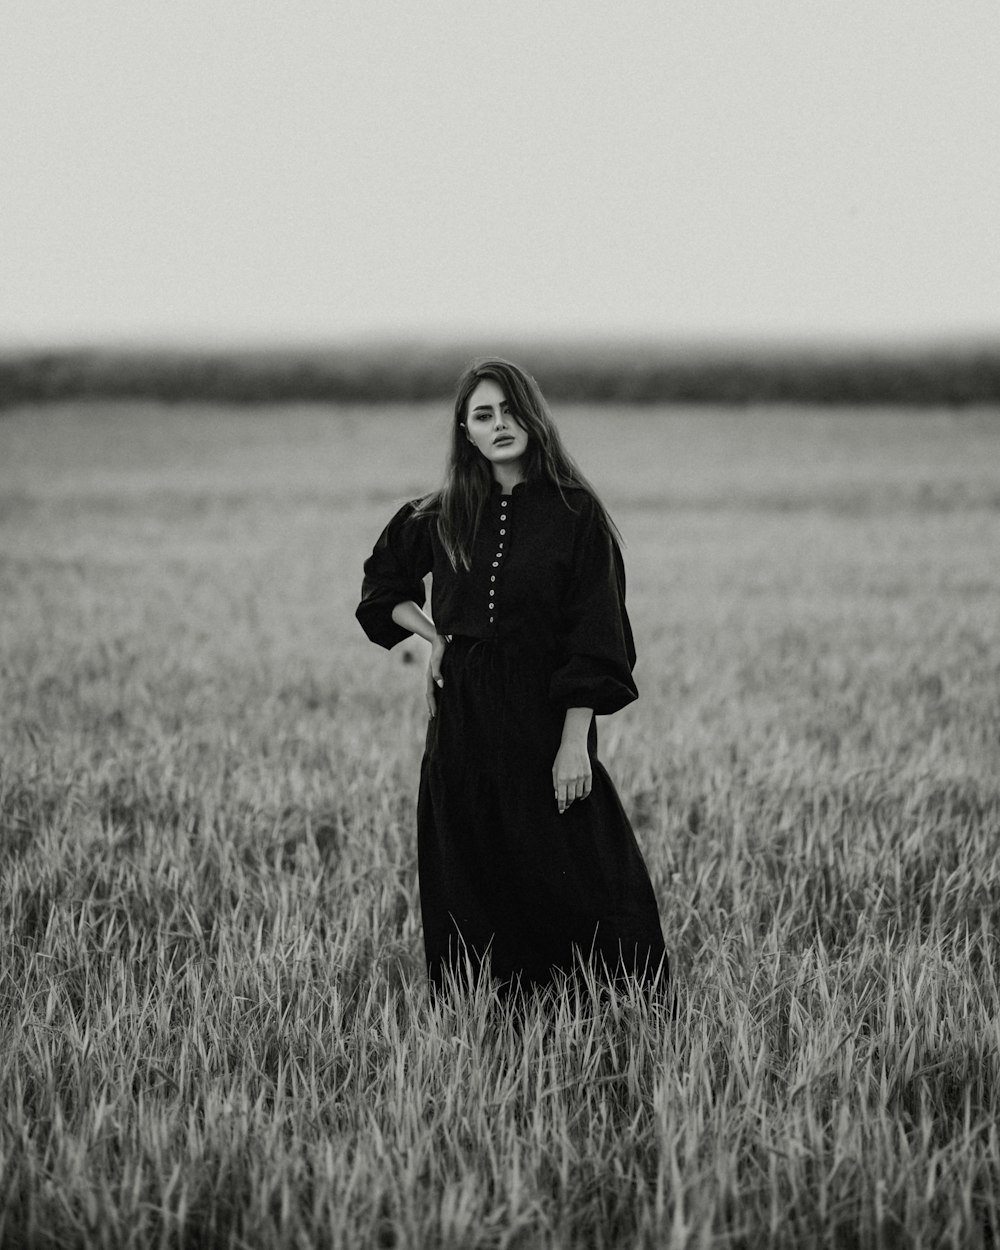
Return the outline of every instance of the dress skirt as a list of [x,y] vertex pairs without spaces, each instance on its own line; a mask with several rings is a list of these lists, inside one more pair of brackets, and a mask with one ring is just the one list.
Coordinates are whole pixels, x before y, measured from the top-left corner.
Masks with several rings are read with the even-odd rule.
[[439,987],[449,966],[462,977],[468,969],[488,971],[501,985],[527,987],[548,985],[556,973],[572,973],[581,961],[591,963],[600,976],[666,980],[667,963],[655,897],[636,839],[612,781],[596,757],[597,727],[592,722],[588,743],[593,773],[592,794],[558,813],[551,771],[560,743],[565,711],[548,697],[553,664],[510,639],[454,637],[444,654],[436,715],[429,720],[418,797],[418,860],[423,931],[429,979]]

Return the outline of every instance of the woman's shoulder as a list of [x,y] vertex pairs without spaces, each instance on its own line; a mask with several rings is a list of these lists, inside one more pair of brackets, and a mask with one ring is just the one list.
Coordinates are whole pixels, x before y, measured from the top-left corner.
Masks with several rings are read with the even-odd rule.
[[514,488],[514,499],[523,491],[526,496],[555,502],[564,507],[569,507],[575,510],[593,496],[587,488],[574,484],[560,483],[546,476],[541,475],[529,479]]
[[575,542],[589,547],[596,543],[601,546],[608,542],[616,553],[616,558],[620,559],[620,553],[617,530],[603,503],[590,487],[574,485],[563,487],[561,493],[561,506],[571,514],[571,525]]
[[408,500],[400,506],[394,515],[394,519],[398,518],[404,520],[418,520],[436,516],[438,509],[438,492],[431,493],[415,497]]
[[572,503],[574,507],[580,507],[589,508],[594,506],[595,502],[595,498],[591,490],[582,486],[575,485],[562,487],[562,492],[567,499]]
[[429,532],[437,515],[436,498],[432,495],[424,495],[407,500],[390,517],[385,527],[386,531],[391,534],[404,534],[408,535]]
[[563,507],[567,509],[577,517],[579,521],[585,524],[590,522],[595,516],[600,514],[601,509],[592,491],[585,487],[576,485],[565,486],[552,488],[554,498]]

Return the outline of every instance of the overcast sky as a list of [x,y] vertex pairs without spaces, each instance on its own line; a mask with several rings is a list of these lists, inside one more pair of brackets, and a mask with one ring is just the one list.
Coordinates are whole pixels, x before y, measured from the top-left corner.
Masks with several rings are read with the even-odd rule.
[[786,338],[1000,334],[1000,2],[989,0],[361,0],[245,0],[4,0],[0,61],[0,345],[116,340],[227,341],[501,333]]

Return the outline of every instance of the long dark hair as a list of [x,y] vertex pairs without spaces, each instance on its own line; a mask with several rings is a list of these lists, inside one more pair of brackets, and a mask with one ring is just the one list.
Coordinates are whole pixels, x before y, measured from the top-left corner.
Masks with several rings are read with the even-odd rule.
[[469,569],[475,536],[494,481],[489,462],[468,439],[463,429],[468,401],[475,387],[486,378],[501,386],[513,416],[529,435],[525,460],[525,482],[547,480],[562,493],[568,488],[584,489],[592,496],[601,521],[610,534],[621,537],[597,494],[565,448],[536,380],[516,365],[499,357],[473,362],[460,377],[457,388],[444,487],[421,500],[416,512],[436,514],[438,534],[454,568]]

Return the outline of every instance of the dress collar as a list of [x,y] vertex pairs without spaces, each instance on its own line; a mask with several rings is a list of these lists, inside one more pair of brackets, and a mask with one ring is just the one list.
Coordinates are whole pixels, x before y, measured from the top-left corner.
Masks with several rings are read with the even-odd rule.
[[519,482],[513,487],[511,491],[502,491],[499,483],[494,479],[491,489],[492,495],[497,496],[509,497],[514,494],[535,489],[541,479],[526,479]]

